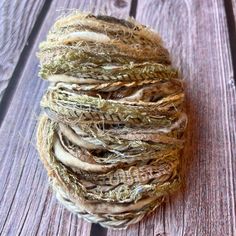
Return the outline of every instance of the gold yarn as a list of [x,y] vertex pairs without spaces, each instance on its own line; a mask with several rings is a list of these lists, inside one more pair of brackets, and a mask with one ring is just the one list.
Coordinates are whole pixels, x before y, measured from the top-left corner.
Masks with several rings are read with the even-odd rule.
[[183,82],[178,73],[171,65],[168,52],[163,46],[160,38],[155,32],[131,19],[127,20],[116,19],[112,17],[75,12],[57,20],[48,35],[46,41],[41,43],[38,55],[40,62],[40,76],[51,83],[41,101],[42,113],[38,127],[37,138],[40,157],[47,171],[52,186],[58,199],[70,210],[90,221],[98,223],[105,227],[118,228],[124,228],[139,221],[163,202],[165,196],[177,190],[181,183],[180,168],[180,160],[184,143],[183,138],[187,120],[184,110],[184,99]]

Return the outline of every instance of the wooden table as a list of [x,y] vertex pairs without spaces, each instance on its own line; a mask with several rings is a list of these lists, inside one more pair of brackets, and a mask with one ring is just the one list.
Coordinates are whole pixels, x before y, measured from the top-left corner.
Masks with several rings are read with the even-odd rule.
[[[235,0],[180,0],[100,0],[89,1],[82,0],[1,0],[0,5],[0,118],[1,125],[0,135],[0,235],[43,235],[124,236],[185,236],[221,236],[236,235],[235,199],[236,181],[236,93],[235,83],[236,61],[236,30],[235,26],[236,6]],[[175,196],[171,196],[160,208],[140,223],[122,231],[107,230],[79,219],[68,211],[58,203],[53,195],[48,183],[46,173],[39,159],[35,146],[35,133],[38,116],[40,112],[39,102],[45,90],[47,83],[38,78],[38,61],[35,55],[38,49],[39,42],[43,40],[56,17],[66,9],[75,8],[122,17],[133,16],[142,23],[150,26],[159,32],[171,53],[174,65],[180,69],[186,82],[187,104],[187,111],[189,118],[187,146],[183,160],[185,172],[185,183],[181,190]]]

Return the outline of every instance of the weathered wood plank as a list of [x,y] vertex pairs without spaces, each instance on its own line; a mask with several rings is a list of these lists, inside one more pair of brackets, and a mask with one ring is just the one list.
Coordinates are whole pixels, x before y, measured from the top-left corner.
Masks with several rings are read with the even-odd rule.
[[70,9],[74,8],[90,10],[98,13],[99,11],[118,16],[128,16],[130,5],[130,1],[93,1],[91,6],[86,0],[73,1],[65,0],[60,0],[52,3],[28,58],[26,65],[18,79],[19,80],[13,98],[3,122],[0,131],[1,142],[0,143],[0,221],[0,235],[85,235],[89,235],[91,224],[81,220],[60,206],[52,194],[48,184],[46,173],[41,163],[38,159],[38,155],[35,146],[35,134],[37,119],[40,112],[39,102],[47,85],[45,81],[40,80],[37,75],[38,71],[38,61],[35,56],[39,42],[44,39],[49,28],[55,19],[61,12],[55,9]]
[[37,18],[46,0],[37,0],[33,1],[21,0],[23,1],[11,0],[13,1],[2,0],[0,3],[0,75],[1,73],[0,82],[0,101],[7,86],[21,54],[22,50],[26,46],[28,38],[35,24]]
[[236,22],[236,0],[231,0],[231,4],[233,9],[233,12],[235,20]]
[[[166,204],[163,225],[165,229],[165,235],[175,236],[182,235],[212,235],[216,236],[227,235],[235,235],[235,204],[236,134],[235,130],[236,118],[236,94],[235,87],[232,82],[232,73],[233,73],[225,11],[223,1],[195,1],[191,0],[181,1],[153,1],[139,1],[137,15],[138,20],[145,24],[149,24],[161,34],[166,45],[172,54],[174,65],[180,68],[186,81],[187,103],[187,110],[189,118],[189,123],[187,145],[183,166],[186,171],[185,187],[176,196],[170,197]],[[158,226],[154,225],[154,230]]]

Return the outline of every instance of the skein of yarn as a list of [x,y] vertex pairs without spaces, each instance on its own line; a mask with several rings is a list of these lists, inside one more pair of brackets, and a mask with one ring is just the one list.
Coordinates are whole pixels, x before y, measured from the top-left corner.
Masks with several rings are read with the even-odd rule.
[[40,76],[51,83],[41,101],[42,113],[39,122],[37,134],[37,144],[41,159],[47,171],[51,185],[59,201],[69,209],[87,220],[98,223],[105,227],[118,228],[124,228],[139,221],[163,202],[165,196],[177,190],[181,182],[180,169],[180,160],[184,143],[184,132],[186,127],[187,119],[184,109],[184,99],[183,82],[178,73],[171,65],[168,52],[163,46],[160,38],[155,32],[131,19],[126,21],[108,16],[87,14],[76,11],[57,20],[48,35],[46,41],[41,43],[38,55],[40,62]]

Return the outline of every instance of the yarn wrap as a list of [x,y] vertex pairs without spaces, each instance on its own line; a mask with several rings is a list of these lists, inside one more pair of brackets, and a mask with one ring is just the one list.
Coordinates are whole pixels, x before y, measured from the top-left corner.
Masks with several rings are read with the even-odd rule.
[[183,80],[179,78],[178,71],[172,67],[168,52],[163,46],[160,38],[155,32],[131,19],[123,20],[111,17],[81,13],[77,11],[56,21],[49,33],[46,40],[40,44],[38,55],[40,62],[40,76],[51,83],[41,101],[42,113],[39,122],[37,134],[37,144],[40,157],[48,173],[51,185],[59,201],[69,209],[85,219],[98,223],[105,227],[118,228],[124,228],[139,221],[147,214],[156,209],[164,200],[165,196],[177,190],[181,184],[180,161],[184,144],[184,132],[186,127],[187,119],[184,109],[184,99]]

